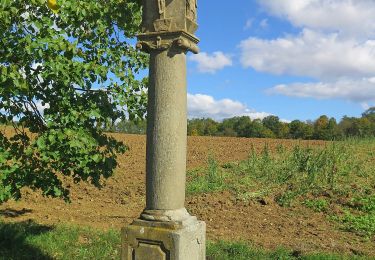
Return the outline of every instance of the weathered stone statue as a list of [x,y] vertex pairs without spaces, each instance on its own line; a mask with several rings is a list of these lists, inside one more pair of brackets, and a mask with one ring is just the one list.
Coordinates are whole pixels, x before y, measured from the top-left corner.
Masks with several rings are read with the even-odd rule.
[[159,11],[160,19],[164,19],[165,17],[165,0],[158,0],[158,7]]
[[186,17],[190,19],[191,21],[196,22],[197,18],[197,0],[187,0],[186,3]]
[[122,259],[141,259],[201,260],[205,259],[205,223],[190,215],[185,208],[186,157],[187,141],[187,107],[186,78],[186,53],[190,51],[196,54],[199,50],[197,46],[199,40],[193,35],[197,28],[196,20],[197,0],[143,0],[143,13],[142,32],[138,37],[137,47],[150,54],[149,78],[147,136],[146,180],[146,207],[141,216],[123,231]]

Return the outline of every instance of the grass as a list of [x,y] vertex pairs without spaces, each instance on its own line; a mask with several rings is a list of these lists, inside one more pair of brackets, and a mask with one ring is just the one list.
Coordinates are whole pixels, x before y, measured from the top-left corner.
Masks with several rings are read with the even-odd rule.
[[207,170],[203,171],[203,173],[201,169],[197,169],[190,172],[188,177],[189,181],[187,188],[187,193],[190,194],[205,192],[209,192],[220,191],[226,189],[225,178],[223,175],[223,171],[220,168],[218,162],[214,158],[212,154],[208,156],[208,165]]
[[[302,205],[325,214],[331,219],[340,224],[341,228],[356,233],[365,237],[375,236],[375,139],[353,139],[342,142],[333,143],[321,148],[303,147],[297,146],[290,148],[280,146],[272,153],[266,144],[264,149],[259,153],[252,149],[249,154],[247,160],[220,165],[211,155],[208,160],[208,167],[189,172],[187,192],[191,194],[228,190],[239,199],[248,200],[270,196],[282,206],[287,207],[295,205]],[[120,249],[120,233],[112,230],[105,232],[85,227],[63,226],[44,226],[31,222],[25,222],[14,224],[0,221],[0,259],[119,259]],[[221,241],[207,243],[207,259],[333,259],[370,259],[365,257],[342,256],[318,253],[311,255],[304,255],[300,252],[291,251],[282,248],[272,251],[263,250],[243,242],[234,242]],[[333,206],[341,208],[343,213],[336,215],[329,215]]]
[[[8,260],[29,259],[38,259],[42,260],[59,259],[120,259],[120,232],[112,230],[104,232],[85,227],[65,226],[56,226],[52,227],[39,225],[33,222],[9,223],[0,222],[0,259]],[[359,257],[352,256],[348,257],[317,253],[312,255],[304,255],[299,252],[295,252],[280,248],[273,251],[269,251],[257,248],[244,242],[229,242],[223,241],[213,242],[209,241],[207,245],[207,260],[222,260],[231,259],[235,260],[256,259],[348,259],[366,259]]]
[[366,237],[372,237],[375,233],[375,195],[370,196],[351,199],[344,211],[345,212],[344,216],[334,216],[333,219],[337,220],[345,225],[346,230],[355,232],[361,234]]
[[310,200],[308,199],[303,202],[303,203],[306,207],[310,208],[317,212],[327,212],[327,211],[329,207],[329,202],[325,199],[316,199]]
[[[244,200],[257,199],[268,196],[273,198],[280,206],[287,207],[298,205],[303,205],[316,211],[325,213],[329,218],[338,222],[344,230],[354,232],[367,238],[375,236],[375,139],[349,139],[345,141],[328,143],[325,147],[302,147],[298,145],[288,148],[280,145],[272,153],[266,143],[261,153],[252,148],[246,160],[233,163],[226,163],[217,168],[217,163],[214,158],[210,157],[207,168],[189,173],[188,193],[201,193],[227,190],[231,192],[238,198]],[[331,215],[330,210],[333,206],[342,210],[343,214]]]
[[120,244],[118,232],[111,230],[107,232],[98,231],[87,227],[58,226],[52,227],[39,225],[33,222],[11,223],[6,223],[0,222],[0,259],[4,260],[29,259],[97,259],[119,259]]
[[333,254],[323,253],[317,253],[308,255],[304,255],[300,252],[296,251],[291,251],[283,248],[279,248],[273,251],[269,251],[252,246],[244,242],[235,242],[220,241],[216,242],[209,242],[207,249],[207,260],[246,260],[250,259],[261,260],[271,260],[275,259],[284,260],[344,260],[359,259],[368,260],[368,257],[354,256],[355,255],[346,256]]

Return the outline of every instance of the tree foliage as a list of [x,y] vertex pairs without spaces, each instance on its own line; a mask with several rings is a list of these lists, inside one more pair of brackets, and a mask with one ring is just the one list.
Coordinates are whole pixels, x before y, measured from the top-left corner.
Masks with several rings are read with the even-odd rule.
[[313,135],[313,128],[311,125],[307,124],[306,123],[299,120],[293,120],[289,125],[289,130],[290,128],[289,135],[290,137],[294,139],[311,139]]
[[193,119],[189,122],[192,124],[188,124],[188,128],[187,129],[188,135],[199,136],[210,136],[214,135],[217,131],[217,125],[219,124],[212,119],[206,118],[208,119],[203,118],[201,119]]
[[125,146],[103,133],[104,126],[127,116],[131,119],[144,117],[146,105],[145,81],[137,79],[136,74],[146,66],[148,57],[135,50],[130,39],[137,33],[141,19],[141,5],[135,0],[71,0],[57,1],[56,13],[51,11],[46,0],[17,1],[11,0],[1,0],[0,5],[0,124],[13,125],[15,129],[15,135],[7,135],[4,131],[0,132],[0,203],[10,198],[19,198],[22,186],[41,190],[44,195],[68,199],[70,193],[61,180],[67,176],[72,177],[75,182],[88,181],[100,188],[100,177],[109,177],[116,166],[116,154],[125,151]]
[[[338,124],[334,118],[329,118],[325,115],[320,116],[317,120],[304,122],[299,120],[295,120],[289,123],[283,122],[276,116],[268,116],[261,120],[257,119],[251,120],[248,116],[234,117],[225,119],[220,123],[208,118],[202,119],[193,119],[188,121],[188,135],[195,135],[228,136],[267,138],[281,138],[304,139],[336,140],[348,137],[368,137],[375,136],[375,108],[370,108],[362,114],[362,118],[349,117],[345,116]],[[210,127],[214,124],[214,128]],[[211,129],[211,131],[206,130]]]
[[105,131],[112,132],[116,132],[132,134],[146,134],[147,128],[147,122],[145,119],[135,120],[129,120],[125,119],[127,120],[122,120],[113,125]]

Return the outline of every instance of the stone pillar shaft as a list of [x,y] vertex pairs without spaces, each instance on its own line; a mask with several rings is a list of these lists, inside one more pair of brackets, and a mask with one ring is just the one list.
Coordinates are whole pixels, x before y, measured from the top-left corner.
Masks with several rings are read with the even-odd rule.
[[180,51],[176,48],[169,49],[160,51],[156,50],[150,52],[149,84],[148,103],[147,139],[146,180],[146,210],[176,210],[184,208],[185,195],[187,131],[186,70],[186,56],[184,52]]
[[147,127],[146,190],[146,207],[139,218],[133,221],[132,224],[123,229],[122,236],[122,248],[121,259],[126,260],[205,260],[205,223],[190,215],[184,207],[185,197],[186,167],[187,131],[186,53],[190,51],[197,54],[199,50],[197,44],[200,40],[193,35],[197,28],[196,19],[197,0],[143,0],[143,11],[142,32],[138,36],[137,48],[150,54]]

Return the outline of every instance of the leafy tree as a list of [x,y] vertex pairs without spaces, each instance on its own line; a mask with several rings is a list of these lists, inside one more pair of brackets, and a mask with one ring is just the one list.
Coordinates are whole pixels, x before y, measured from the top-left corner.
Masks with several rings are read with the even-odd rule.
[[125,151],[125,146],[102,132],[103,126],[125,117],[122,107],[126,107],[128,118],[144,118],[146,100],[144,80],[137,80],[136,73],[145,68],[148,57],[136,51],[129,39],[136,35],[141,19],[141,8],[136,0],[70,0],[58,1],[53,12],[47,5],[46,0],[15,1],[3,0],[0,4],[0,124],[13,124],[16,133],[12,136],[0,132],[0,203],[10,198],[21,198],[20,188],[27,187],[42,191],[43,195],[68,199],[69,193],[62,180],[66,177],[71,177],[75,182],[88,181],[100,188],[101,178],[110,176],[116,166],[116,154]]
[[126,120],[122,120],[109,129],[109,131],[122,133],[135,134],[146,134],[147,126],[147,122],[145,119],[139,120],[130,120],[124,119]]
[[240,116],[242,117],[237,117],[235,118],[235,122],[233,127],[238,136],[243,137],[251,137],[251,121],[250,117],[246,116]]
[[370,122],[370,128],[369,135],[375,136],[375,107],[371,107],[362,114],[362,119],[368,119]]
[[218,134],[218,127],[219,123],[209,118],[203,118],[201,119],[194,119],[188,120],[188,135],[211,136],[214,136]]
[[335,118],[330,118],[328,124],[327,128],[328,136],[328,140],[330,140],[337,139],[340,135],[340,134],[337,122]]
[[375,136],[375,107],[371,107],[363,113],[361,118],[350,117],[344,116],[340,122],[339,124],[339,128],[343,136],[349,137],[350,136],[364,136],[368,137],[371,136]]
[[254,137],[258,138],[265,137],[270,137],[268,136],[264,136],[265,131],[265,127],[263,125],[261,120],[260,119],[256,119],[252,121],[251,124],[249,131],[249,133],[248,137]]
[[272,131],[268,128],[267,127],[263,127],[260,133],[260,136],[258,137],[265,138],[276,138],[276,136],[273,131]]
[[286,137],[288,133],[288,129],[287,129],[283,127],[283,123],[281,122],[280,121],[279,117],[271,115],[266,117],[262,120],[263,125],[274,133],[274,136],[280,138]]
[[217,135],[218,127],[219,123],[213,120],[213,119],[208,118],[204,120],[204,135],[213,136]]
[[338,137],[339,137],[339,131],[337,123],[335,119],[333,118],[329,118],[325,115],[322,115],[315,121],[314,126],[314,138],[324,140],[332,140]]
[[340,122],[339,124],[339,128],[342,136],[347,137],[359,136],[359,129],[355,126],[358,125],[354,122],[358,119],[353,117],[344,116]]
[[230,118],[224,119],[218,127],[218,132],[219,130],[220,135],[227,136],[237,136],[238,133],[237,133],[235,129],[235,125],[238,119],[238,117],[232,117],[234,118]]
[[192,120],[188,120],[187,127],[187,131],[188,135],[202,136],[204,132],[204,128],[202,123],[203,122],[201,121],[205,119],[190,119]]
[[314,138],[317,139],[321,139],[326,140],[328,139],[327,130],[329,120],[327,116],[325,115],[321,115],[314,123]]
[[290,131],[289,124],[284,122],[281,122],[278,133],[278,138],[289,138],[289,133]]
[[237,135],[236,131],[232,128],[228,127],[224,127],[217,133],[221,136],[234,137],[238,136]]
[[190,132],[188,132],[188,135],[193,136],[199,136],[199,134],[196,128],[193,128],[193,130],[192,128]]
[[365,137],[374,136],[375,134],[375,121],[371,122],[371,117],[369,117],[365,116],[367,117],[363,117],[356,120],[357,122],[357,126],[359,130],[359,136]]
[[303,122],[299,120],[293,120],[289,125],[289,136],[294,139],[311,139],[313,135],[313,129],[311,125]]
[[375,121],[375,107],[371,107],[365,111],[362,115],[362,117],[366,117],[372,119],[370,120]]
[[312,139],[314,134],[314,129],[313,124],[310,124],[307,120],[306,124],[305,133],[305,137],[302,139]]

